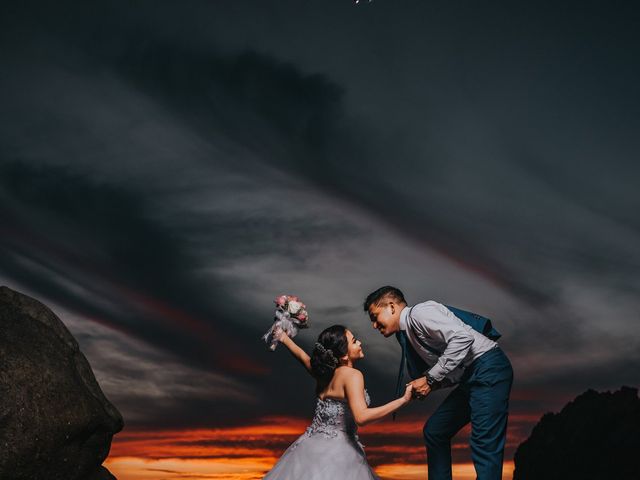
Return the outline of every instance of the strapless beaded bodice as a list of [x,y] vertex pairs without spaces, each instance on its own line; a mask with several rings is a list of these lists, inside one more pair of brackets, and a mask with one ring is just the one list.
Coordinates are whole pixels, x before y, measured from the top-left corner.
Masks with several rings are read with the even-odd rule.
[[[364,447],[359,441],[356,424],[347,400],[317,398],[313,420],[305,432],[294,441],[263,480],[381,480],[368,464]],[[367,405],[371,404],[369,394],[365,391],[364,396]]]
[[[311,435],[319,433],[327,436],[334,437],[338,435],[338,432],[344,432],[351,435],[356,435],[357,427],[350,408],[346,399],[333,399],[329,398],[323,399],[317,398],[316,406],[312,422],[305,433]],[[368,406],[370,403],[370,398],[368,393],[365,389],[365,400]]]

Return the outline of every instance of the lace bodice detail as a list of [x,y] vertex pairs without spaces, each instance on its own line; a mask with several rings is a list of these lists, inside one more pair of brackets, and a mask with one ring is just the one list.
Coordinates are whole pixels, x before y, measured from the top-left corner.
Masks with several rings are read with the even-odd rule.
[[[347,400],[323,399],[317,398],[313,420],[306,430],[292,443],[269,473],[265,476],[263,480],[290,480],[294,479],[317,480],[381,480],[373,471],[367,461],[366,452],[357,435],[357,428]],[[368,406],[371,402],[366,390],[360,393]]]
[[[330,398],[322,399],[318,398],[313,419],[311,424],[305,433],[308,435],[318,434],[322,434],[333,437],[337,435],[340,431],[356,436],[357,428],[353,415],[346,399],[339,400]],[[370,403],[370,396],[365,389],[365,401],[368,406]]]

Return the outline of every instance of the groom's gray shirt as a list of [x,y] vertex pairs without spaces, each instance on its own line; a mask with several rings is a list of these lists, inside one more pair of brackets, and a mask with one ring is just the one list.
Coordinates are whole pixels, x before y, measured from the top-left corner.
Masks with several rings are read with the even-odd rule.
[[[437,383],[446,379],[446,383],[458,383],[465,367],[469,365],[484,353],[496,347],[497,343],[486,337],[461,320],[443,305],[434,301],[429,301],[410,307],[405,307],[402,311],[400,317],[400,329],[405,331],[412,346],[424,361],[431,367],[427,372]],[[439,355],[428,350],[422,343],[440,353]]]

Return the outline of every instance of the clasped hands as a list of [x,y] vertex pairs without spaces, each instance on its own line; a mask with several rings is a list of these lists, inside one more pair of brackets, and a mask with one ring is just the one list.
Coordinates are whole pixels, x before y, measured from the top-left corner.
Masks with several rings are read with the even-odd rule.
[[407,385],[412,385],[413,389],[412,392],[412,396],[414,399],[423,400],[431,391],[431,387],[428,385],[426,375],[425,377],[421,377],[407,384]]

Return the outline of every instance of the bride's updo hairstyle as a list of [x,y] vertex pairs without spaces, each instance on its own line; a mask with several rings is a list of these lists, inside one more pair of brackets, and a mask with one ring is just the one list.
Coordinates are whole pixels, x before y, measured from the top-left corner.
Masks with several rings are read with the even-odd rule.
[[317,395],[326,388],[332,379],[335,370],[340,364],[339,359],[348,353],[348,344],[346,334],[346,327],[339,325],[333,325],[321,332],[313,349],[310,360],[312,373],[317,380],[316,393]]

